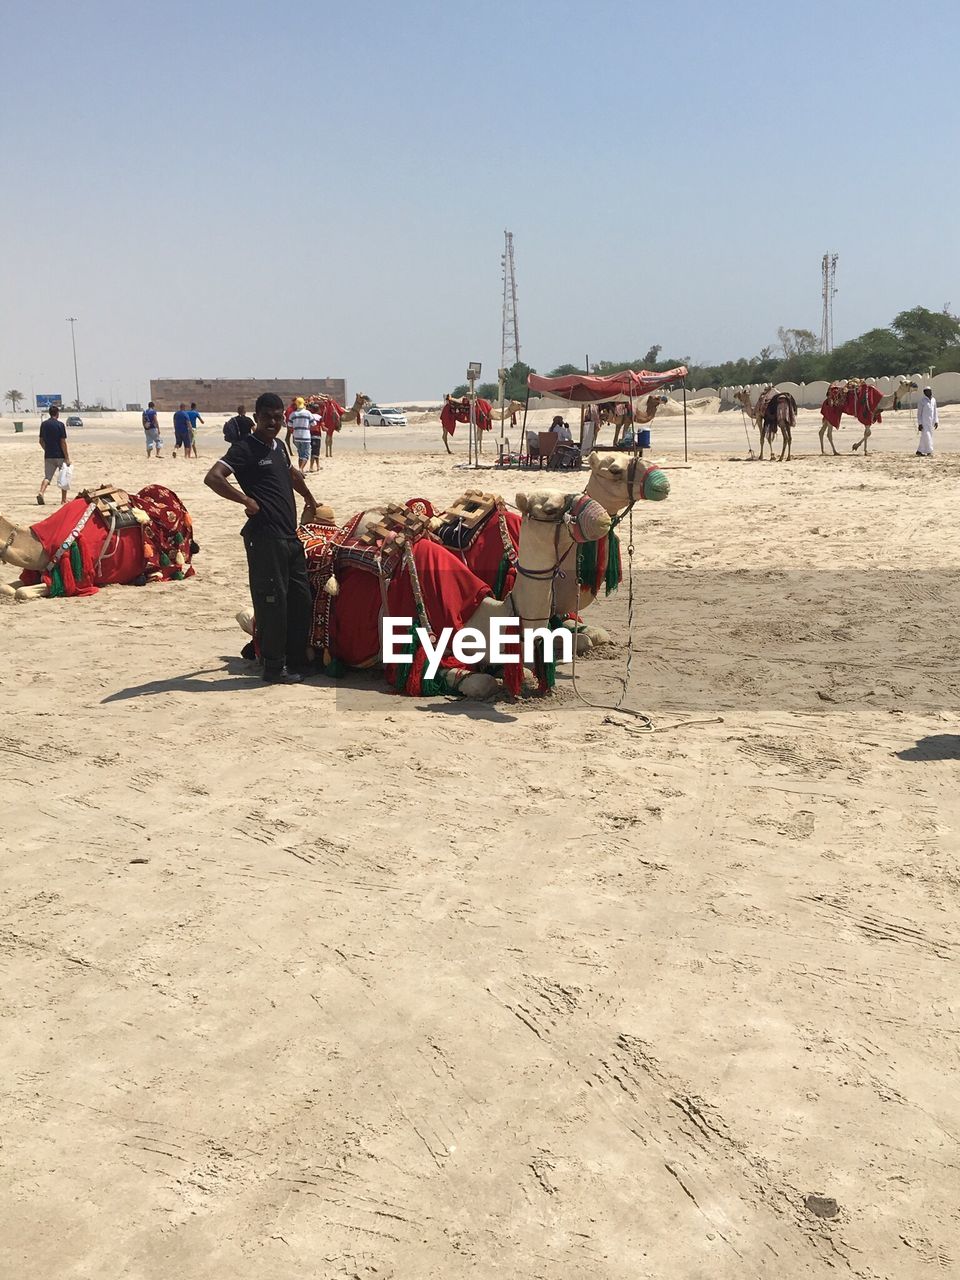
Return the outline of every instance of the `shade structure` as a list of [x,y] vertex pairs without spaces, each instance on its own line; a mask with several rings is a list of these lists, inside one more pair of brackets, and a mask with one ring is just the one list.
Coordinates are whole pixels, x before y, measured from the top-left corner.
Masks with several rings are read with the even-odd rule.
[[548,399],[582,405],[636,399],[685,378],[688,370],[684,365],[662,373],[626,370],[607,376],[577,374],[554,378],[544,377],[532,373],[527,376],[528,392],[537,392]]

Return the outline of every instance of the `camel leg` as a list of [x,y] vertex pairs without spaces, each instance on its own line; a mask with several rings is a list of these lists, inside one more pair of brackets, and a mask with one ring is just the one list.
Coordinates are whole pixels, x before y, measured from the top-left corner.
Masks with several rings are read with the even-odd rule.
[[15,599],[17,589],[15,585],[0,582],[0,598],[8,598],[11,600]]
[[448,434],[445,429],[443,432],[443,442],[445,447],[448,454],[451,454],[452,452],[448,442]]
[[15,598],[17,603],[24,603],[37,599],[46,598],[49,594],[49,587],[43,583],[39,583],[34,585],[17,587],[15,591]]
[[868,441],[872,431],[868,425],[864,430],[863,444],[864,446],[864,456],[868,456]]
[[862,444],[865,444],[866,438],[865,434],[861,439],[855,442],[852,446],[852,450],[855,452],[859,449]]

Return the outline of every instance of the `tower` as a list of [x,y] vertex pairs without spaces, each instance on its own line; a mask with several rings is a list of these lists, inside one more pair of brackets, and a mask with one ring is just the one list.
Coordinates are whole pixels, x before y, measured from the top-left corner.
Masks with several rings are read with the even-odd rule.
[[518,331],[517,306],[517,290],[512,232],[504,231],[505,247],[502,257],[503,295],[501,355],[500,368],[507,369],[520,359],[520,347]]
[[835,280],[838,255],[827,253],[822,257],[822,316],[820,342],[821,353],[828,354],[833,350],[833,298],[836,293]]

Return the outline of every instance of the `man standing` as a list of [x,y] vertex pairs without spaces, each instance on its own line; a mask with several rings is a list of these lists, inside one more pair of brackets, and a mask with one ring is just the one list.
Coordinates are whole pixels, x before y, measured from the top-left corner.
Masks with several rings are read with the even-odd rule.
[[[287,451],[277,437],[284,424],[284,404],[278,394],[266,392],[255,402],[255,430],[231,445],[224,458],[211,466],[204,483],[220,496],[243,505],[249,518],[241,531],[248,562],[250,590],[254,608],[259,646],[264,663],[263,680],[272,683],[297,683],[309,669],[307,650],[309,642],[312,602],[303,547],[296,535],[297,522],[294,489],[306,500],[308,513],[314,512],[317,504],[300,472],[292,468]],[[232,473],[240,489],[228,481]]]
[[148,460],[155,449],[157,459],[161,458],[162,442],[157,413],[154,402],[150,401],[147,409],[142,412],[142,423],[145,433],[146,452]]
[[937,402],[932,393],[932,388],[925,387],[918,404],[917,415],[918,429],[920,436],[916,456],[933,456],[934,448],[934,432],[938,427],[938,413]]
[[237,408],[237,415],[225,422],[223,429],[223,435],[228,444],[234,444],[253,432],[255,426],[254,422],[245,414],[245,406],[241,405]]
[[[45,505],[44,494],[52,480],[63,466],[70,466],[70,460],[65,427],[59,420],[60,408],[55,404],[50,407],[48,418],[41,423],[39,434],[39,441],[44,453],[44,477],[37,496],[37,505]],[[67,501],[68,488],[61,488],[61,505]]]
[[204,425],[204,421],[197,408],[196,402],[192,402],[190,410],[187,411],[190,424],[190,436],[192,455],[194,458],[198,458],[198,453],[196,447],[196,433],[197,423]]
[[178,410],[173,414],[173,423],[175,435],[175,446],[173,452],[173,457],[177,457],[177,450],[182,447],[186,458],[191,457],[190,419],[185,404],[181,403]]
[[298,454],[299,468],[301,474],[305,472],[311,456],[311,445],[312,429],[315,416],[305,406],[305,400],[299,396],[296,401],[296,408],[289,418],[287,424],[287,444],[292,437]]

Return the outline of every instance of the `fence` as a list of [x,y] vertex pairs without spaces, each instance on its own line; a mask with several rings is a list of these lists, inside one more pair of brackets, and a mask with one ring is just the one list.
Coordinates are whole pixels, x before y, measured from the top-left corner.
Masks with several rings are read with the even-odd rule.
[[[919,374],[905,375],[918,386],[918,391],[905,391],[900,400],[904,408],[915,408],[922,387],[929,385],[939,405],[960,403],[960,373],[945,372],[929,377]],[[824,400],[829,384],[821,380],[806,384],[782,382],[776,384],[776,389],[792,394],[800,408],[818,409]],[[706,387],[687,391],[687,399],[719,398],[721,411],[736,408],[735,393],[742,390],[748,391],[754,401],[767,384],[756,384],[744,387]],[[877,386],[885,395],[893,391],[900,385],[900,375],[865,379],[869,384]],[[672,391],[671,398],[678,401],[683,399],[683,391]]]

